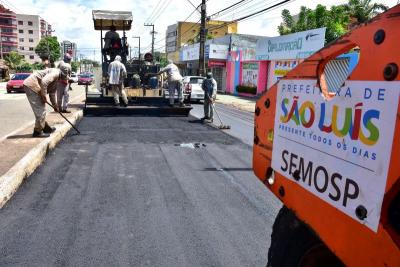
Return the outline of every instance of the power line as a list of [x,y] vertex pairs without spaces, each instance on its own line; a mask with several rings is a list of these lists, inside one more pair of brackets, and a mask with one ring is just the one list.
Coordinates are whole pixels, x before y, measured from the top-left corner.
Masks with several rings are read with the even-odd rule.
[[[247,5],[248,4],[251,2],[247,3],[246,2],[246,6],[239,10],[240,11],[235,12],[232,14],[232,18],[228,20],[234,20],[235,17],[242,16],[249,14],[258,10],[263,7],[273,4],[279,1],[280,0],[276,0],[268,2],[263,0],[250,5]],[[225,18],[231,14],[226,14],[222,16],[225,17]],[[252,2],[254,0],[250,1]]]
[[209,16],[212,17],[220,13],[233,7],[243,2],[248,1],[246,0],[243,0],[239,1],[219,11]]
[[161,7],[152,20],[152,23],[154,23],[164,12],[167,8],[171,2],[172,0],[167,1],[169,2],[164,2],[166,3],[165,5]]
[[195,10],[199,11],[198,10],[197,8],[199,7],[197,7],[189,0],[185,0],[188,2],[192,5],[193,8],[194,6]]
[[233,23],[241,21],[249,18],[255,16],[260,15],[270,10],[280,6],[288,3],[295,0],[283,0],[278,3],[263,9],[247,15],[229,22],[224,23],[224,24],[209,28],[209,30],[213,30],[221,28]]
[[152,12],[149,16],[145,21],[151,22],[150,21],[150,20],[153,16],[156,10],[158,9],[159,5],[163,0],[159,0],[159,1],[155,7]]

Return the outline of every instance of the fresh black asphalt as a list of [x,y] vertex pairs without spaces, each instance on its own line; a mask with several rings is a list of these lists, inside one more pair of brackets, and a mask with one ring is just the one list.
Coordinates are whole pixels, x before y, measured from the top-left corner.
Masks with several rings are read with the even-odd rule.
[[37,171],[25,181],[17,193],[0,212],[0,266],[265,266],[273,222],[281,205],[276,199],[254,175],[252,169],[252,152],[251,147],[220,131],[196,122],[193,117],[186,118],[132,117],[85,117],[79,125],[82,135],[71,134],[61,142]]

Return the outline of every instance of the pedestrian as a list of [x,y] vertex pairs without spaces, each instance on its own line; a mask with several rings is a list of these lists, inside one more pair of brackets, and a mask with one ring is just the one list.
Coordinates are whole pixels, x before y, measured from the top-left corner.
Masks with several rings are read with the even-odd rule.
[[123,102],[123,106],[126,107],[128,106],[128,101],[126,93],[124,89],[124,83],[123,85],[124,80],[127,76],[127,72],[125,67],[123,63],[121,63],[121,56],[117,55],[119,56],[116,56],[114,61],[110,63],[108,68],[109,82],[111,89],[113,93],[114,100],[114,104],[115,106],[119,106],[119,96],[121,95]]
[[59,80],[63,80],[67,81],[68,77],[68,73],[69,69],[64,66],[60,66],[60,68],[50,68],[43,70],[38,71],[30,75],[23,83],[25,92],[34,114],[35,118],[35,124],[33,133],[32,137],[48,137],[51,133],[55,131],[55,127],[51,127],[46,121],[46,109],[45,105],[47,101],[47,93],[55,110],[58,111],[55,94],[57,89],[57,83]]
[[64,60],[59,63],[58,67],[61,68],[61,66],[68,69],[68,79],[67,81],[63,80],[59,80],[57,83],[57,98],[58,110],[63,113],[70,113],[72,112],[67,109],[68,108],[69,98],[69,87],[70,85],[69,80],[71,76],[71,67],[70,63],[72,58],[70,54],[66,53],[65,54],[63,59]]
[[204,91],[204,116],[201,120],[205,122],[213,122],[213,106],[212,106],[216,99],[217,89],[217,83],[215,79],[213,78],[213,74],[210,72],[208,72],[205,79],[202,84],[202,88]]
[[176,91],[177,89],[178,95],[179,106],[182,107],[184,106],[183,101],[183,93],[182,89],[183,85],[183,78],[180,73],[178,67],[174,64],[172,60],[168,59],[168,64],[165,68],[161,69],[158,73],[158,75],[160,75],[165,72],[167,73],[168,79],[169,101],[171,108],[174,104],[175,89]]

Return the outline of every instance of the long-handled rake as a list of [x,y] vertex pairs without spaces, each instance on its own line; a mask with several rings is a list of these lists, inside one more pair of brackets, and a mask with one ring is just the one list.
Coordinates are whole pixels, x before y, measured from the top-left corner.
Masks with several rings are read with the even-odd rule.
[[228,125],[223,124],[223,123],[217,111],[213,101],[211,101],[211,104],[213,109],[217,116],[219,120],[220,124],[218,127],[220,129],[230,129],[231,127],[232,126]]
[[[78,134],[81,134],[79,130],[63,115],[60,111],[56,111],[71,125]],[[52,104],[50,104],[47,100],[46,103],[47,104],[55,110],[56,110]]]

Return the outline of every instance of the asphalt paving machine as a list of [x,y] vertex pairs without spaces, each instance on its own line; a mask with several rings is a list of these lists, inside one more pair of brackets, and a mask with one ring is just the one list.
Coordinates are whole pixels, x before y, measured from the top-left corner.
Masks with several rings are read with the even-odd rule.
[[[97,90],[92,90],[88,87],[86,87],[85,115],[141,115],[164,116],[188,116],[191,106],[177,107],[172,107],[168,106],[168,101],[165,97],[162,77],[157,75],[161,67],[153,63],[152,57],[151,53],[147,53],[144,60],[138,59],[128,59],[129,51],[129,46],[127,39],[126,32],[132,29],[133,13],[129,11],[92,10],[94,29],[100,32],[100,37],[102,57],[101,66],[101,81]],[[129,103],[128,107],[123,108],[113,106],[113,98],[108,81],[108,66],[114,60],[117,55],[121,56],[122,62],[125,66],[127,70],[127,77],[124,81],[124,87],[128,97]],[[122,31],[122,37],[114,33],[114,38],[110,38],[108,34],[102,32],[114,30],[115,32]]]

